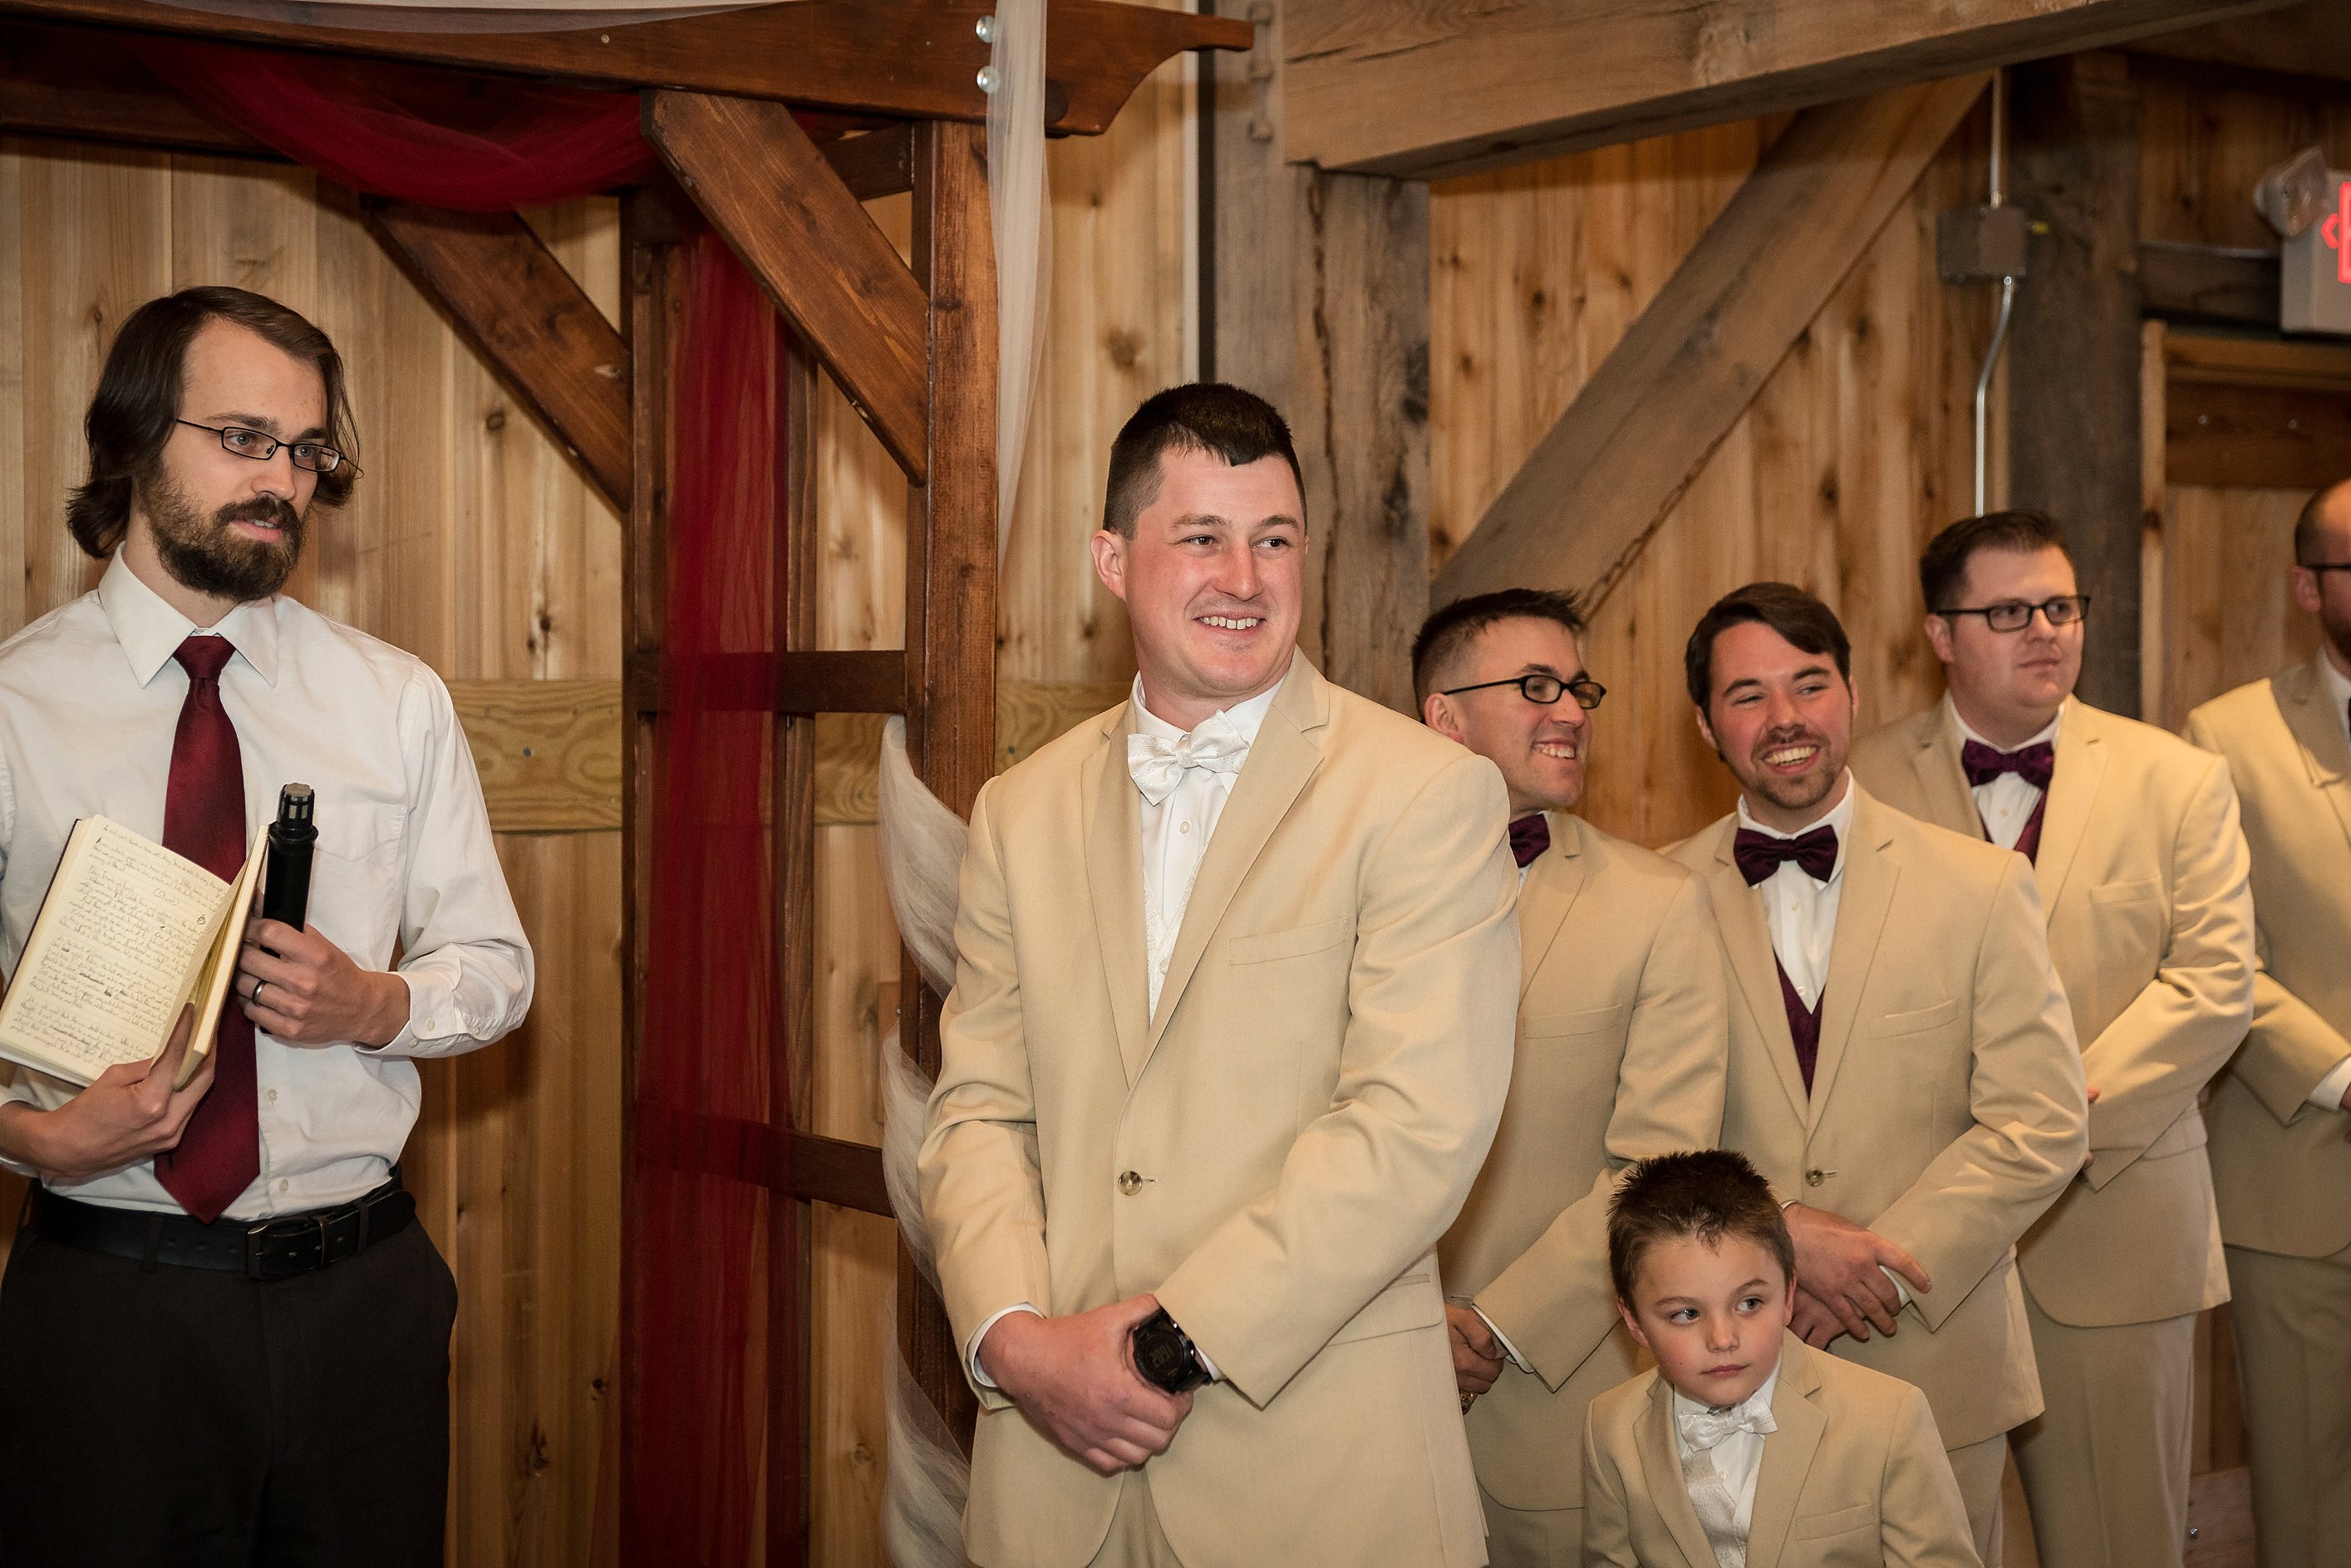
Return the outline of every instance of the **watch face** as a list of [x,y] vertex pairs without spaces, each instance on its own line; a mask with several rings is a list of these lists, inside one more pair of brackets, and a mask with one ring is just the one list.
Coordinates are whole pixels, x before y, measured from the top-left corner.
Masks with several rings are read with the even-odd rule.
[[1206,1380],[1178,1330],[1170,1322],[1146,1321],[1134,1331],[1133,1343],[1138,1370],[1148,1382],[1170,1393],[1181,1392]]

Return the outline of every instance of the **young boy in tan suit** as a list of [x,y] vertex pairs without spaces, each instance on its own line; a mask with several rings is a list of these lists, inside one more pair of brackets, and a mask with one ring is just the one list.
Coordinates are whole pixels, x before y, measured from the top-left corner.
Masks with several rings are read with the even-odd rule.
[[1415,644],[1415,677],[1426,724],[1497,764],[1510,795],[1512,852],[1520,863],[1520,974],[1512,1083],[1495,1143],[1467,1205],[1439,1247],[1456,1367],[1495,1568],[1579,1568],[1582,1562],[1582,1437],[1588,1401],[1636,1371],[1638,1350],[1619,1322],[1606,1269],[1605,1207],[1614,1180],[1634,1159],[1714,1144],[1719,1136],[1727,1034],[1722,960],[1703,882],[1664,857],[1606,836],[1572,813],[1582,795],[1601,688],[1583,662],[1583,621],[1569,594],[1518,588],[1457,601],[1430,616]]
[[1660,1156],[1635,1166],[1609,1207],[1608,1257],[1620,1312],[1631,1335],[1656,1356],[1656,1367],[1603,1395],[1590,1406],[1584,1447],[1588,1563],[1606,1568],[1981,1568],[1956,1482],[1924,1395],[1907,1383],[1815,1352],[1785,1328],[1796,1305],[1795,1249],[1769,1186],[1741,1155],[1712,1150]]
[[2229,1298],[2199,1098],[2252,1022],[2254,926],[2246,851],[2228,763],[2156,727],[2094,708],[2075,698],[2088,605],[2053,520],[2020,510],[1957,521],[1928,543],[1919,564],[1928,638],[1948,677],[1945,699],[1856,743],[1853,773],[1879,800],[1938,825],[2015,850],[2032,862],[2047,915],[2050,953],[2069,1000],[2090,1094],[2090,1163],[2017,1249],[2045,1408],[2015,1439],[2041,1561],[2071,1568],[2179,1568],[2186,1544],[2196,1314]]

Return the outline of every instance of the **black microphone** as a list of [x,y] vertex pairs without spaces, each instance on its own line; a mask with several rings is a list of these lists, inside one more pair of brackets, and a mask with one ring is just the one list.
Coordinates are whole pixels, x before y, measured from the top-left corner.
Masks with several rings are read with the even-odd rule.
[[300,932],[305,926],[314,846],[318,834],[314,821],[314,792],[308,784],[291,783],[282,789],[277,817],[268,828],[269,852],[261,911],[264,918],[283,923]]

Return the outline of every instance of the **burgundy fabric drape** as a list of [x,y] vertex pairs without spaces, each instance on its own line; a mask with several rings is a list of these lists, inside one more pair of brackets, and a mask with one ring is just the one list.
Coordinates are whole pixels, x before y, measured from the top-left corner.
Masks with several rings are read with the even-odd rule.
[[[776,718],[729,707],[724,655],[768,653],[780,646],[785,331],[755,281],[707,229],[685,243],[672,382],[674,442],[664,630],[664,694],[651,807],[650,960],[633,1087],[638,1144],[627,1179],[622,1324],[634,1465],[622,1513],[624,1563],[742,1568],[756,1536],[776,1548],[803,1537],[799,1379],[799,1345],[795,1206],[767,1187],[790,1114],[780,1043],[780,986],[768,811]],[[640,137],[638,98],[366,62],[155,39],[131,43],[149,66],[194,101],[266,144],[362,193],[452,207],[495,210],[570,198],[643,180],[656,162]],[[344,352],[362,358],[376,346],[350,341]]]

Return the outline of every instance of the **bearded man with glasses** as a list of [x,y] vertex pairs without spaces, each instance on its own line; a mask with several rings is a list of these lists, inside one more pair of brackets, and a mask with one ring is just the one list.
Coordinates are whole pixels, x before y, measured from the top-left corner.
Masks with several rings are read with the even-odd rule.
[[1438,1249],[1452,1350],[1494,1568],[1578,1568],[1583,1560],[1583,1436],[1591,1400],[1638,1371],[1640,1352],[1616,1314],[1608,1265],[1607,1204],[1615,1181],[1635,1160],[1716,1144],[1720,1131],[1728,1055],[1727,979],[1705,883],[1664,857],[1602,833],[1573,812],[1583,796],[1594,715],[1606,692],[1583,665],[1584,621],[1570,594],[1517,588],[1459,601],[1431,614],[1414,644],[1415,680],[1426,724],[1495,763],[1510,793],[1511,846],[1520,865],[1520,978],[1511,1086],[1494,1144],[1467,1204]]
[[112,1068],[87,1088],[20,1068],[0,1096],[0,1164],[39,1180],[0,1284],[0,1561],[18,1568],[106,1563],[418,1565],[441,1562],[446,1484],[448,1348],[456,1288],[401,1185],[397,1163],[421,1102],[415,1058],[467,1052],[518,1026],[531,997],[533,961],[493,843],[478,780],[446,688],[421,661],[283,596],[315,507],[340,506],[356,483],[341,359],[319,329],[278,303],[238,288],[203,287],[149,302],[122,322],[86,418],[89,474],[66,507],[71,537],[106,568],[95,589],[0,644],[0,961],[15,966],[75,821],[99,813],[230,879],[288,782],[313,787],[318,847],[305,925],[251,922],[212,1055],[185,1089],[172,1088],[191,1016],[153,1062]]
[[2083,1568],[2179,1568],[2186,1543],[2196,1314],[2229,1297],[2199,1097],[2244,1037],[2252,1016],[2255,962],[2250,863],[2228,763],[2158,728],[2091,707],[2075,696],[2087,609],[2057,522],[2038,512],[2011,511],[1962,520],[1938,533],[1920,558],[1926,636],[1947,674],[1945,699],[1856,743],[1851,769],[1873,795],[1919,818],[2014,849],[2032,862],[2047,918],[2049,952],[2070,1004],[2090,1099],[2090,1161],[2017,1249],[2045,1409],[2013,1442],[2042,1562]]

